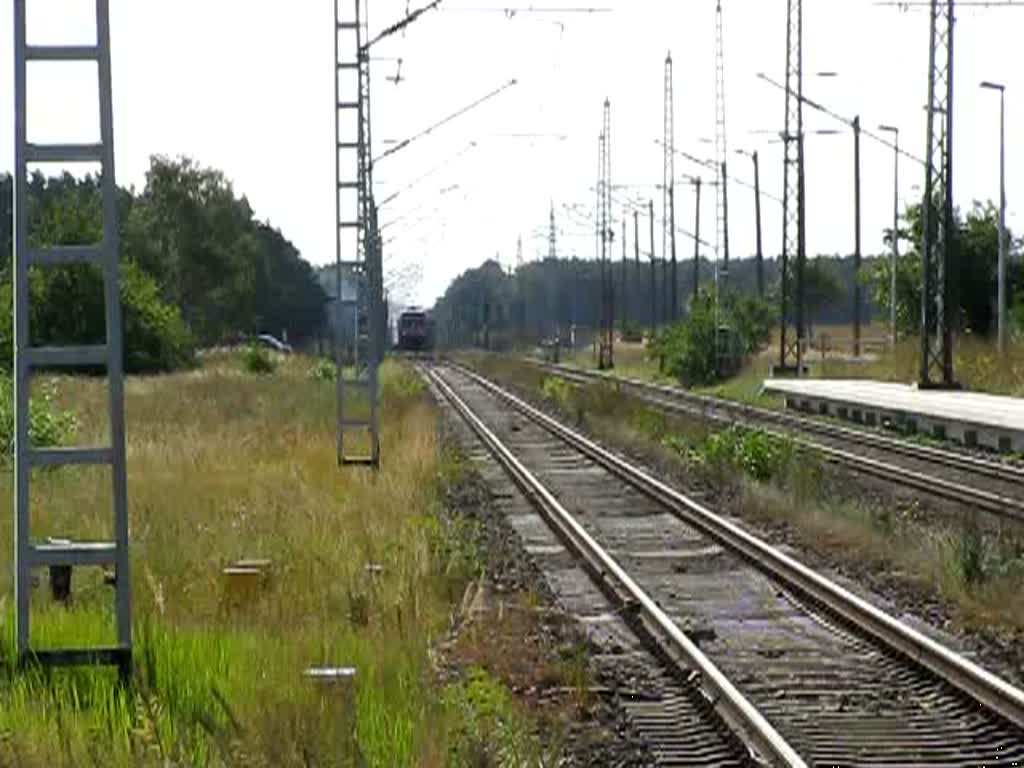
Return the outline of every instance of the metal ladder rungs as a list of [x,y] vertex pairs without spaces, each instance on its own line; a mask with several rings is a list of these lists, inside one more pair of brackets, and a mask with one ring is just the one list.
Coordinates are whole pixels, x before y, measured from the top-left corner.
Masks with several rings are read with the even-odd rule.
[[27,651],[24,658],[24,662],[35,662],[44,667],[82,666],[86,665],[123,666],[131,661],[131,649],[117,646],[104,647],[98,646],[93,648],[81,649],[68,648],[64,649],[31,650]]
[[341,465],[368,466],[372,467],[377,466],[377,462],[370,456],[357,456],[347,457],[343,456],[341,459]]
[[89,565],[97,566],[115,564],[117,552],[117,544],[109,542],[74,542],[72,543],[55,543],[30,545],[28,556],[30,566]]
[[27,45],[26,50],[26,59],[30,61],[80,61],[99,60],[99,48],[95,45],[80,45],[62,46],[40,45]]
[[107,345],[90,346],[34,347],[27,349],[25,353],[29,365],[33,367],[53,366],[58,367],[70,367],[84,365],[102,365],[107,363],[109,352]]
[[103,148],[102,144],[55,144],[49,145],[25,144],[25,155],[26,161],[32,163],[53,162],[57,163],[74,162],[102,162]]
[[339,21],[337,24],[337,28],[340,30],[356,30],[360,28],[361,24],[357,22],[343,22]]
[[100,465],[113,463],[113,451],[109,448],[47,448],[45,449],[34,449],[27,451],[26,458],[30,466],[43,467],[82,465]]
[[339,224],[339,228],[345,229],[358,228],[362,228],[362,223],[359,221],[340,221]]
[[356,142],[338,142],[337,145],[338,149],[351,150],[357,150],[360,145]]
[[337,109],[359,109],[359,102],[353,102],[347,101],[345,102],[337,102]]
[[342,260],[338,263],[343,267],[356,268],[365,268],[366,264],[365,260]]
[[368,429],[372,427],[372,422],[367,419],[341,419],[337,422],[343,429],[356,428],[364,428]]
[[361,185],[359,181],[342,181],[338,183],[338,189],[359,189]]
[[352,69],[359,69],[359,62],[338,62],[336,67],[340,70],[343,69],[347,70]]
[[97,245],[69,245],[44,248],[30,249],[28,253],[28,265],[65,265],[81,263],[96,263],[102,261],[103,253],[101,246]]

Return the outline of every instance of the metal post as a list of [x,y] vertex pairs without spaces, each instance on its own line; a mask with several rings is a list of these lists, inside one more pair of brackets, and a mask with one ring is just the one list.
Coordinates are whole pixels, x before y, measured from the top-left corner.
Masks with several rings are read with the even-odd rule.
[[803,372],[803,352],[806,339],[805,332],[805,279],[806,257],[805,198],[804,136],[801,130],[798,140],[798,184],[799,218],[797,264],[796,309],[796,319],[797,341],[796,360],[798,374]]
[[693,302],[694,306],[699,299],[700,255],[701,194],[702,181],[699,175],[695,180],[696,201],[695,214],[694,260],[693,271]]
[[652,198],[649,202],[650,242],[650,316],[651,320],[650,324],[652,337],[657,324],[658,315],[657,310],[656,262],[655,242],[654,203]]
[[621,309],[620,318],[620,327],[624,335],[626,330],[628,309],[627,294],[626,290],[627,282],[627,219],[624,215],[622,222],[622,268],[620,286],[619,300]]
[[997,296],[997,317],[998,349],[1000,356],[1005,355],[1007,338],[1006,295],[1006,268],[1008,244],[1005,219],[1006,215],[1005,152],[1005,85],[985,81],[981,84],[982,88],[998,90],[1000,98],[1000,200],[998,230],[998,258],[997,277],[998,281]]
[[29,345],[28,268],[21,263],[27,251],[28,209],[28,194],[26,158],[27,126],[27,112],[26,15],[25,0],[14,0],[14,51],[15,57],[14,90],[15,97],[14,256],[15,301],[14,306],[14,362],[15,440],[14,463],[15,483],[14,506],[14,554],[16,646],[19,658],[29,651],[29,605],[31,594],[31,568],[29,560],[30,530],[29,488],[30,470],[26,454],[29,444],[28,429],[30,381],[26,355]]
[[755,196],[756,240],[756,264],[758,296],[764,298],[764,271],[762,239],[761,203],[759,169],[759,156],[757,151],[753,151],[752,156],[754,166]]
[[666,55],[664,75],[664,114],[663,159],[663,180],[662,191],[663,195],[662,222],[662,288],[661,319],[664,324],[672,321],[670,310],[668,264],[670,246],[669,239],[671,233],[674,238],[674,229],[671,225],[671,201],[674,185],[674,101],[673,64],[671,52]]
[[670,296],[671,322],[674,323],[678,321],[678,285],[676,239],[674,183],[670,188],[670,215],[671,237],[671,277]]
[[861,289],[859,280],[861,265],[861,184],[860,146],[861,130],[860,119],[858,115],[853,121],[854,142],[855,188],[855,239],[854,262],[853,311],[853,330],[854,340],[853,351],[854,357],[859,357],[861,353]]
[[890,343],[894,350],[897,342],[897,272],[899,253],[899,157],[900,153],[899,142],[899,130],[896,126],[880,125],[878,129],[894,134],[894,178],[892,238],[890,260]]
[[642,318],[640,293],[641,287],[641,272],[639,238],[639,212],[634,207],[634,245],[635,267],[634,278],[632,282],[632,288],[630,292],[634,306],[634,315],[638,331],[642,326]]
[[721,192],[723,224],[723,263],[721,271],[721,288],[725,290],[728,279],[730,259],[729,235],[728,198],[727,193],[728,181],[727,164],[724,160],[721,165],[721,178],[722,188]]

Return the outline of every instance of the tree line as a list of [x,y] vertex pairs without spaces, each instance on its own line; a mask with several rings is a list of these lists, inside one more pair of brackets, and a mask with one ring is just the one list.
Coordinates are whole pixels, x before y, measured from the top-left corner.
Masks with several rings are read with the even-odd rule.
[[[119,227],[126,370],[133,372],[168,371],[193,364],[196,347],[233,342],[259,332],[287,333],[292,343],[300,343],[323,330],[328,296],[316,279],[313,268],[278,229],[257,219],[245,196],[239,197],[222,171],[201,166],[190,159],[153,156],[142,190],[118,188]],[[89,264],[29,269],[31,344],[85,344],[102,342],[105,332],[102,281],[99,269]],[[99,177],[46,177],[36,172],[29,178],[29,245],[79,245],[99,242],[103,230]],[[1,365],[10,366],[13,331],[11,269],[7,268],[0,280],[0,344],[9,352],[0,355]],[[0,245],[13,257],[12,226],[13,178],[2,174],[0,182]]]
[[[535,341],[561,333],[564,337],[570,327],[598,328],[601,316],[601,267],[595,260],[551,258],[524,264],[513,272],[507,272],[493,259],[456,277],[435,307],[435,319],[441,338],[449,337],[453,343],[479,342],[485,332],[495,340]],[[609,273],[614,287],[615,326],[634,336],[651,327],[670,324],[672,273],[670,263],[628,259],[611,261]],[[806,303],[812,321],[831,324],[847,322],[852,318],[854,274],[852,257],[822,257],[808,262],[805,278]],[[757,293],[757,272],[755,259],[743,259],[731,262],[728,279],[729,293],[749,297]],[[689,315],[694,293],[693,260],[682,260],[676,264],[676,321]],[[777,301],[779,265],[775,259],[764,260],[766,302]],[[702,259],[697,283],[700,292],[714,291],[715,264]],[[863,299],[865,317],[874,310],[870,298]],[[851,297],[849,302],[839,301],[844,294]]]
[[[491,259],[455,278],[434,308],[439,337],[454,344],[529,342],[566,333],[571,325],[594,329],[600,324],[601,269],[597,260],[550,258],[525,264],[510,272]],[[986,337],[994,334],[998,244],[998,219],[995,205],[975,203],[969,211],[955,211],[956,233],[951,254],[951,288],[954,305],[960,308],[954,319],[958,330]],[[864,257],[858,274],[851,255],[820,255],[805,264],[805,318],[809,325],[853,323],[854,284],[861,283],[861,319],[865,325],[875,318],[888,324],[890,295],[890,256],[885,253]],[[679,322],[689,316],[693,297],[693,260],[684,258],[677,263],[675,283],[671,280],[671,264],[629,258],[610,261],[617,327],[633,335],[664,322],[666,305],[671,306],[669,289],[675,284]],[[921,205],[911,205],[905,210],[897,233],[901,254],[897,262],[897,323],[902,334],[917,333],[920,320],[921,261],[920,257]],[[1017,255],[1021,245],[1011,236],[1008,301],[1024,329],[1024,270]],[[756,260],[747,258],[732,261],[728,278],[729,292],[735,296],[754,296],[757,292]],[[781,265],[777,259],[764,260],[765,302],[778,313]],[[715,264],[701,260],[698,280],[701,291],[713,292]],[[885,239],[891,244],[894,233],[885,231]]]

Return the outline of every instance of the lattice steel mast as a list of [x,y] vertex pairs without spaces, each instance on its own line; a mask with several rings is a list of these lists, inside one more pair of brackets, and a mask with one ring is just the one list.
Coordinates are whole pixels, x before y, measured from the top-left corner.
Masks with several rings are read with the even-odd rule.
[[600,144],[600,203],[602,298],[602,315],[599,357],[599,369],[607,370],[614,367],[614,282],[611,267],[611,247],[614,237],[612,229],[611,147],[611,119],[610,102],[607,98],[604,103],[602,128]]
[[[378,467],[380,459],[378,370],[384,347],[383,285],[382,262],[376,210],[372,195],[372,165],[370,123],[370,90],[369,49],[364,40],[367,0],[351,0],[352,16],[341,16],[341,0],[335,0],[335,76],[336,238],[335,360],[337,367],[337,453],[339,463]],[[364,435],[353,447],[352,436]]]
[[724,293],[729,275],[729,240],[727,186],[727,147],[723,19],[721,0],[716,4],[716,58],[715,62],[716,74],[716,121],[715,140],[717,181],[716,208],[716,276],[719,294]]
[[[785,97],[786,109],[783,134],[784,150],[783,237],[781,258],[780,325],[780,348],[779,371],[799,370],[802,363],[803,319],[803,280],[805,256],[804,204],[802,54],[802,0],[788,0]],[[795,282],[795,340],[790,334],[788,315]]]
[[556,227],[553,200],[550,205],[549,222],[549,250],[548,257],[551,261],[557,259]]
[[660,317],[663,323],[671,323],[670,311],[668,257],[670,246],[671,218],[671,205],[674,194],[674,158],[675,154],[673,61],[670,51],[666,57],[664,68],[664,113],[663,118],[664,138],[662,143],[663,149],[663,172],[662,261],[662,292]]
[[930,12],[929,79],[928,84],[926,170],[922,216],[922,243],[923,267],[920,387],[955,387],[953,367],[952,308],[957,306],[951,289],[955,283],[954,250],[951,246],[954,236],[952,182],[953,70],[954,1],[931,0]]

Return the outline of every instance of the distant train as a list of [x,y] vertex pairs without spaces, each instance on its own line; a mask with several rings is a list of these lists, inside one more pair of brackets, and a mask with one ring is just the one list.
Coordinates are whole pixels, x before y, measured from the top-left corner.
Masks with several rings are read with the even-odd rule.
[[435,341],[434,334],[434,321],[430,310],[412,308],[400,313],[398,320],[398,340],[397,349],[404,351],[426,351],[433,350]]

